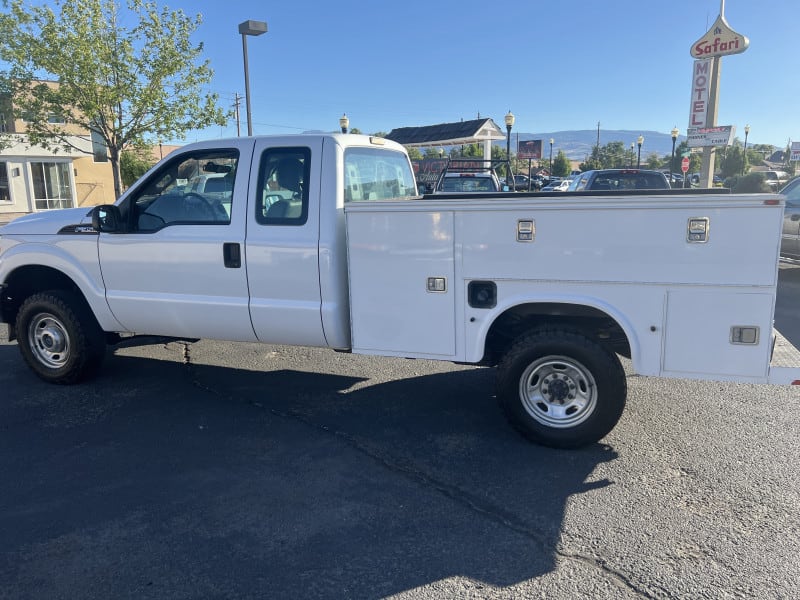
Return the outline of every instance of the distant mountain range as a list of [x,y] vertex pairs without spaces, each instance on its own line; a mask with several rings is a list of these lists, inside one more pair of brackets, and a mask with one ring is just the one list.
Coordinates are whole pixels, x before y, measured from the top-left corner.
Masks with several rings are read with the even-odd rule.
[[[512,130],[511,140],[512,152],[516,152],[517,140],[521,142],[531,140],[542,139],[542,146],[543,158],[548,160],[550,151],[549,139],[553,138],[553,156],[561,149],[570,160],[585,160],[591,153],[593,148],[597,143],[597,129],[593,130],[561,131],[542,133],[516,133]],[[672,139],[670,134],[652,131],[606,130],[600,129],[600,147],[610,142],[621,141],[625,148],[629,149],[632,142],[636,151],[636,139],[642,134],[644,140],[641,151],[642,161],[652,153],[662,156],[669,155],[672,150]],[[686,139],[685,135],[679,135],[676,141],[676,146]],[[506,142],[495,142],[504,148]]]

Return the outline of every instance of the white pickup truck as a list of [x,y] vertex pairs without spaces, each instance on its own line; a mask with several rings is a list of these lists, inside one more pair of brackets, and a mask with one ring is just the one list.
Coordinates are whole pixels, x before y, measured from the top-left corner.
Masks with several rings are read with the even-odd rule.
[[[577,447],[601,439],[616,425],[626,402],[626,376],[618,356],[630,357],[633,371],[641,375],[762,383],[800,383],[796,350],[772,330],[784,201],[782,196],[655,192],[638,195],[591,193],[418,196],[410,162],[402,146],[379,138],[356,135],[317,135],[243,138],[191,144],[165,158],[113,205],[38,213],[15,220],[0,230],[0,321],[6,322],[26,361],[39,377],[54,383],[74,383],[96,372],[110,343],[134,334],[315,346],[365,354],[432,359],[497,367],[497,398],[513,426],[534,442],[557,447]],[[189,183],[205,175],[202,194]]]

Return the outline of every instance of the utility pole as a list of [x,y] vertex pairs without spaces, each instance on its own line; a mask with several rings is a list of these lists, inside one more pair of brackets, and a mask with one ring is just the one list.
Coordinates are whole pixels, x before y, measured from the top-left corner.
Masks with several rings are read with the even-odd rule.
[[597,126],[597,141],[596,145],[599,150],[600,142],[600,128],[601,124],[600,121],[598,121]]
[[234,102],[235,115],[237,130],[237,137],[241,136],[240,129],[240,114],[239,110],[241,98],[237,92],[235,92],[235,104]]

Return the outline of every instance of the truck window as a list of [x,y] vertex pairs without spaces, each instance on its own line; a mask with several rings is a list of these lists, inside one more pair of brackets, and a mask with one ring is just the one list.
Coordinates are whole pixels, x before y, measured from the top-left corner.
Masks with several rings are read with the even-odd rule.
[[264,225],[283,225],[298,226],[306,223],[308,216],[308,185],[310,174],[311,150],[306,147],[269,148],[261,156],[258,181],[256,188],[256,221]]
[[417,196],[413,172],[407,157],[404,153],[392,150],[371,148],[348,147],[344,152],[345,186],[344,201],[348,202],[403,199]]
[[210,225],[230,225],[231,219],[233,185],[239,154],[237,150],[199,151],[177,157],[165,165],[148,180],[131,200],[129,205],[132,209],[132,222],[134,230],[142,232],[153,232],[170,225],[183,224]]

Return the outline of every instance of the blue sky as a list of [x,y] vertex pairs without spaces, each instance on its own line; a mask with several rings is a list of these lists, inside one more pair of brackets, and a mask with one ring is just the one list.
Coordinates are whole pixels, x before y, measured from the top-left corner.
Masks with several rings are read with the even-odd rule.
[[[690,46],[710,28],[720,10],[720,0],[585,0],[569,2],[508,0],[499,4],[466,0],[363,0],[267,2],[252,0],[167,0],[163,3],[191,14],[202,13],[204,21],[192,39],[203,42],[216,77],[211,88],[226,106],[232,104],[234,93],[244,94],[241,38],[237,24],[248,19],[267,21],[269,33],[248,39],[254,134],[273,134],[336,129],[343,111],[365,133],[489,116],[501,125],[509,108],[516,116],[515,132],[544,132],[600,128],[668,132],[675,124],[684,134],[689,118],[692,66]],[[788,139],[800,140],[800,78],[797,73],[800,8],[799,0],[726,0],[724,13],[731,27],[751,40],[747,52],[722,58],[718,125],[735,125],[740,138],[747,123],[751,126],[749,142],[785,145]],[[237,134],[234,122],[227,128],[217,127],[187,136],[189,141]],[[246,129],[242,104],[242,132]]]

